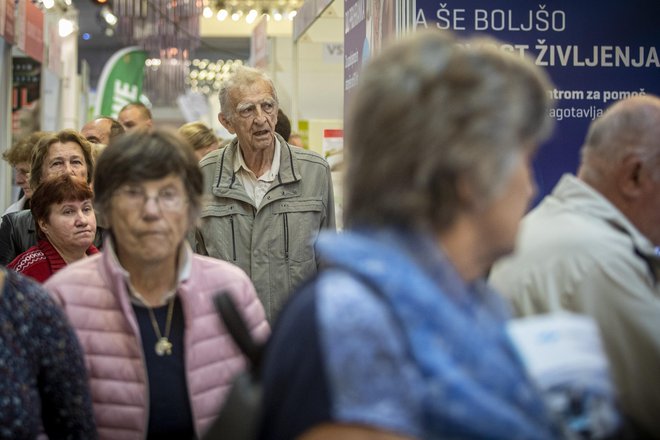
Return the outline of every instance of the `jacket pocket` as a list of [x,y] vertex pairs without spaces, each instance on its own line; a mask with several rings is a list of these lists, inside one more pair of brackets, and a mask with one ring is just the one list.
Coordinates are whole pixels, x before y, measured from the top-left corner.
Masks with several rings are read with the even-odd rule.
[[207,254],[212,257],[221,259],[232,262],[237,262],[239,253],[238,251],[240,232],[238,229],[240,222],[239,218],[249,213],[239,204],[232,203],[231,204],[204,206],[201,212],[198,233],[205,249]]
[[292,200],[284,200],[276,203],[273,207],[273,212],[278,216],[278,220],[282,225],[282,241],[284,256],[297,263],[307,263],[311,262],[315,267],[315,262],[313,245],[320,229],[323,215],[324,205],[320,198],[316,199]]

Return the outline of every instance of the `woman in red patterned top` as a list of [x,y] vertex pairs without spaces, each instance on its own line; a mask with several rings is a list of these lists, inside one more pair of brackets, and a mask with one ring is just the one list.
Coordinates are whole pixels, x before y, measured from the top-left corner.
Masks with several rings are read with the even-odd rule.
[[96,219],[93,207],[93,192],[85,181],[66,173],[47,180],[39,185],[32,196],[31,207],[37,228],[39,239],[37,244],[15,258],[7,267],[42,282],[46,280],[53,274],[68,264],[92,254],[98,253],[98,249],[92,244],[96,233]]

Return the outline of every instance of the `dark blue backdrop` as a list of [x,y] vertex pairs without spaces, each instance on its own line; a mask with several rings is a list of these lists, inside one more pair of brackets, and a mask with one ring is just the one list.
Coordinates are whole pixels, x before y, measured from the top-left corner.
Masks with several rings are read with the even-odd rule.
[[436,26],[451,29],[461,35],[488,34],[511,44],[511,50],[526,53],[547,69],[559,93],[572,93],[570,97],[562,97],[556,100],[557,111],[552,115],[557,121],[552,138],[541,147],[534,164],[539,190],[538,200],[550,191],[563,173],[576,171],[579,159],[579,151],[591,119],[620,97],[635,93],[660,94],[660,62],[658,58],[658,45],[660,41],[660,0],[602,0],[558,1],[535,3],[523,0],[470,0],[441,2],[426,0],[416,0],[416,28]]

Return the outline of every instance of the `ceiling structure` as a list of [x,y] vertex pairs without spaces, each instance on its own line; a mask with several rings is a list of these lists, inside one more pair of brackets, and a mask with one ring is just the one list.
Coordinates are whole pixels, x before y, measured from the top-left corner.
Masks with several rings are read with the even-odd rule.
[[[95,88],[104,65],[107,60],[118,50],[126,46],[116,34],[107,34],[105,25],[99,15],[102,8],[91,0],[74,0],[74,4],[79,12],[78,27],[79,25],[78,58],[88,63],[90,72],[90,87]],[[239,31],[233,32],[231,36],[219,36],[215,33],[207,36],[202,32],[199,46],[192,54],[191,59],[197,58],[214,60],[223,59],[232,59],[248,60],[250,51],[250,34],[252,26],[245,24],[241,30],[240,23],[230,23],[233,28],[239,27]],[[216,26],[222,27],[224,23],[218,22]]]

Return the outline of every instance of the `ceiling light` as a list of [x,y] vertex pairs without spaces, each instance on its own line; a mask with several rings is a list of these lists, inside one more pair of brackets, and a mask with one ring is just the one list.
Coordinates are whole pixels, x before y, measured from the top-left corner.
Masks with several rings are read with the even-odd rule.
[[220,9],[217,14],[216,17],[219,21],[223,21],[227,18],[228,14],[228,12],[227,10],[223,8],[224,9]]
[[231,17],[233,21],[237,21],[241,18],[243,14],[242,10],[238,10],[234,12],[233,12],[231,16]]
[[59,34],[60,37],[64,38],[70,35],[74,32],[75,28],[74,22],[71,20],[67,18],[60,18],[58,22]]
[[210,18],[213,16],[213,12],[211,8],[209,6],[205,6],[203,9],[203,16],[206,18]]
[[258,11],[255,9],[251,9],[247,15],[246,18],[246,22],[250,24],[254,22],[256,19],[258,15]]
[[102,7],[100,12],[101,16],[107,24],[111,26],[115,26],[118,22],[118,17],[113,14],[108,6],[103,6],[105,7]]

